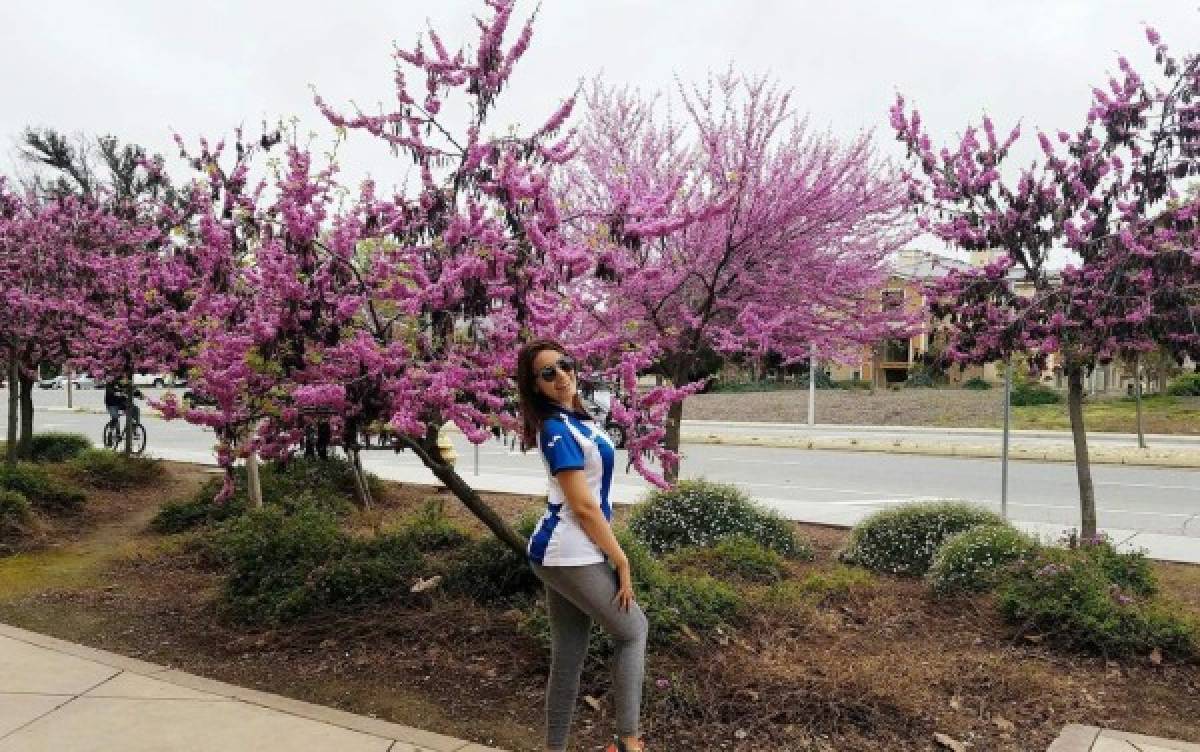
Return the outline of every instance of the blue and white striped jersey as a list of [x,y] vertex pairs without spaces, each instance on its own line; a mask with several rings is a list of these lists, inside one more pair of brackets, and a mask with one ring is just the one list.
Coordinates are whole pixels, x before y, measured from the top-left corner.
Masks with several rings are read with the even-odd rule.
[[607,435],[589,417],[564,410],[545,420],[538,437],[538,445],[549,476],[547,510],[539,521],[529,542],[528,555],[533,562],[546,566],[580,566],[606,561],[606,556],[581,527],[568,505],[557,475],[564,470],[583,470],[593,497],[607,520],[611,521],[612,513],[609,495],[615,460],[615,450]]

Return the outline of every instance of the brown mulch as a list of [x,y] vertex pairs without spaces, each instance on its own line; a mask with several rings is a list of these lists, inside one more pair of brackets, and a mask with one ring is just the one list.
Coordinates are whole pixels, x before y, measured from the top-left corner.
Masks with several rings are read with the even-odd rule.
[[[1153,664],[1148,658],[1119,662],[1057,652],[1040,644],[1016,642],[987,600],[949,601],[933,599],[920,581],[880,578],[875,584],[809,608],[752,613],[742,624],[650,655],[644,727],[653,750],[734,750],[741,752],[792,750],[935,750],[934,733],[943,733],[981,750],[1043,750],[1067,722],[1101,725],[1200,742],[1200,670],[1196,665]],[[540,749],[541,706],[548,655],[520,629],[521,613],[484,607],[435,592],[420,604],[386,606],[275,629],[249,629],[222,622],[215,606],[221,578],[187,549],[143,530],[159,501],[195,486],[204,476],[185,466],[175,466],[162,489],[94,503],[96,529],[125,532],[126,553],[109,561],[87,582],[12,596],[0,585],[0,620],[211,677],[519,751]],[[593,663],[585,674],[575,725],[576,749],[600,749],[609,734],[606,673]],[[385,523],[441,498],[448,514],[475,524],[454,498],[426,487],[389,485],[383,500]],[[796,566],[794,577],[835,569],[834,552],[845,542],[843,529],[797,525],[817,551],[816,561]],[[1200,615],[1200,569],[1175,565],[1159,569],[1167,592]],[[487,494],[488,499],[508,520],[541,503],[537,498]],[[599,698],[597,711],[581,697]]]

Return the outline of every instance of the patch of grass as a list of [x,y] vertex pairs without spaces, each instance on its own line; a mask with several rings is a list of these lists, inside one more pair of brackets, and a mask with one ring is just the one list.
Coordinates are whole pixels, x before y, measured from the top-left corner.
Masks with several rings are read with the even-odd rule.
[[0,544],[13,541],[23,537],[28,533],[33,523],[33,515],[32,508],[25,496],[21,492],[12,490],[0,490]]
[[[1200,432],[1200,399],[1154,395],[1143,398],[1143,428],[1148,433],[1173,434],[1195,434]],[[1089,431],[1130,433],[1136,430],[1136,405],[1133,398],[1097,399],[1084,402],[1084,422]],[[1044,405],[1027,407],[1013,407],[1014,429],[1070,430],[1070,424],[1065,405]]]
[[699,547],[680,550],[668,558],[667,565],[671,570],[680,570],[695,574],[706,574],[727,580],[770,583],[780,581],[784,575],[785,560],[783,556],[745,536],[736,536],[722,541],[713,547]]
[[[541,589],[541,583],[529,565],[525,555],[519,555],[489,533],[482,537],[459,547],[445,563],[445,587],[447,591],[467,596],[480,603],[489,604],[513,604],[527,601]],[[537,515],[526,513],[513,528],[526,539],[532,534],[538,519]]]
[[102,449],[88,449],[77,454],[68,464],[68,471],[71,476],[87,486],[107,490],[125,490],[145,486],[160,480],[163,475],[163,466],[159,460],[125,454]]
[[395,533],[411,541],[420,551],[435,551],[458,548],[470,540],[470,536],[455,524],[445,512],[443,499],[428,499],[419,512],[403,519]]

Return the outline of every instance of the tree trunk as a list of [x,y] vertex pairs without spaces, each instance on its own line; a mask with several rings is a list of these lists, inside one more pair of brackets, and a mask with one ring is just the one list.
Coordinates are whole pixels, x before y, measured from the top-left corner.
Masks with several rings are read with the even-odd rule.
[[[665,448],[670,451],[678,453],[680,445],[683,408],[683,401],[678,401],[671,404],[668,411],[667,418],[665,441]],[[673,485],[679,479],[681,461],[670,466],[664,463],[663,472],[664,480]]]
[[22,459],[32,459],[32,444],[34,425],[33,390],[35,383],[35,378],[20,372],[19,376],[20,398],[20,436],[18,444],[18,457]]
[[348,452],[356,489],[356,496],[362,509],[367,510],[372,509],[373,501],[369,483],[361,462],[361,451],[356,447],[349,447]]
[[247,490],[250,503],[252,508],[259,509],[263,508],[262,488],[259,473],[259,459],[256,451],[250,451],[246,458],[247,480]]
[[18,369],[15,358],[11,358],[8,364],[7,371],[8,397],[8,414],[6,448],[6,463],[11,466],[15,464],[17,459],[18,441],[19,409]]
[[526,541],[518,534],[493,510],[479,496],[455,471],[452,467],[440,461],[440,456],[436,443],[437,430],[432,426],[430,432],[423,441],[407,436],[398,436],[398,446],[412,449],[422,461],[447,488],[501,541],[520,557],[526,557]]
[[133,425],[134,395],[133,374],[129,373],[127,379],[127,399],[125,415],[125,433],[124,454],[129,457],[132,453],[133,439]]
[[1142,398],[1141,375],[1142,371],[1141,366],[1140,356],[1135,358],[1134,381],[1134,390],[1136,410],[1136,426],[1138,438],[1138,447],[1145,450],[1147,446],[1145,439],[1143,424]]
[[1094,538],[1097,531],[1097,525],[1094,488],[1091,474],[1083,412],[1083,401],[1084,393],[1083,373],[1081,367],[1073,367],[1068,370],[1068,410],[1075,452],[1075,460],[1081,509],[1081,535],[1086,538]]

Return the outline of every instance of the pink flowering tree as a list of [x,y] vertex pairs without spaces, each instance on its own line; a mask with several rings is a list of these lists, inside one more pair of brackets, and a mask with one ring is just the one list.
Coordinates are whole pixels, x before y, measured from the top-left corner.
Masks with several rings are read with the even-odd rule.
[[[318,97],[317,105],[342,135],[361,130],[385,142],[414,165],[417,182],[410,195],[380,195],[369,181],[345,203],[339,199],[335,165],[316,166],[307,150],[292,142],[270,191],[249,183],[244,164],[225,172],[219,168],[219,149],[204,149],[193,160],[203,170],[204,204],[189,225],[189,253],[200,261],[203,281],[190,315],[202,344],[193,364],[201,387],[217,401],[217,408],[188,410],[169,400],[163,410],[218,429],[220,461],[226,464],[254,449],[268,456],[287,456],[315,421],[330,425],[333,442],[347,450],[356,466],[364,429],[385,426],[396,450],[412,451],[500,539],[521,552],[525,544],[444,459],[437,446],[438,431],[451,421],[473,442],[486,441],[493,427],[518,425],[511,401],[516,351],[523,340],[566,329],[569,313],[560,304],[561,281],[589,268],[591,249],[563,236],[549,174],[574,154],[561,130],[574,104],[570,98],[539,127],[524,135],[484,136],[492,106],[530,41],[533,26],[527,22],[511,44],[505,42],[513,3],[490,0],[475,50],[450,52],[434,30],[413,49],[396,51],[396,109],[383,115],[342,114]],[[466,100],[466,122],[454,125],[442,114],[444,101],[456,95]],[[228,428],[253,425],[253,438],[235,446]],[[422,80],[422,94],[409,89],[413,76]]]
[[[115,276],[110,257],[141,243],[140,229],[94,199],[66,195],[58,199],[14,194],[0,181],[0,284],[4,305],[0,307],[0,345],[9,368],[10,402],[8,434],[9,460],[29,455],[34,421],[32,394],[39,364],[46,362],[62,363],[91,349],[87,325]],[[20,418],[20,435],[17,439],[17,414]]]
[[[681,119],[660,116],[655,100],[597,85],[592,91],[579,161],[566,184],[565,196],[580,238],[596,250],[595,276],[577,284],[586,331],[613,351],[635,352],[666,375],[670,384],[641,398],[665,414],[666,478],[674,480],[684,399],[702,385],[693,379],[703,352],[781,354],[790,363],[812,356],[847,359],[883,337],[910,331],[914,322],[882,309],[879,292],[888,275],[887,257],[912,235],[904,215],[905,188],[879,159],[867,133],[847,143],[813,131],[792,110],[791,95],[764,78],[748,78],[728,72],[699,87],[680,86]],[[630,441],[635,458],[664,433],[653,428]],[[632,358],[626,357],[623,372],[626,394],[636,395]]]
[[[1163,345],[1180,357],[1196,350],[1196,287],[1198,258],[1195,231],[1196,202],[1181,200],[1174,183],[1197,172],[1200,148],[1200,76],[1195,55],[1175,59],[1153,30],[1146,30],[1162,70],[1159,84],[1145,81],[1123,57],[1118,60],[1119,73],[1093,92],[1093,101],[1080,131],[1037,135],[1044,159],[1005,178],[1005,158],[1020,135],[1019,127],[1000,139],[990,119],[965,131],[956,149],[935,149],[918,115],[899,98],[892,110],[892,124],[916,166],[908,181],[913,200],[924,208],[920,225],[960,249],[998,254],[981,269],[948,274],[932,291],[934,315],[948,317],[951,325],[950,355],[962,363],[981,363],[1025,354],[1036,369],[1055,356],[1068,381],[1068,403],[1078,472],[1083,536],[1095,536],[1097,523],[1082,408],[1084,377],[1089,368],[1123,354],[1146,352]],[[1072,261],[1059,271],[1050,264],[1051,250],[1068,249]]]

